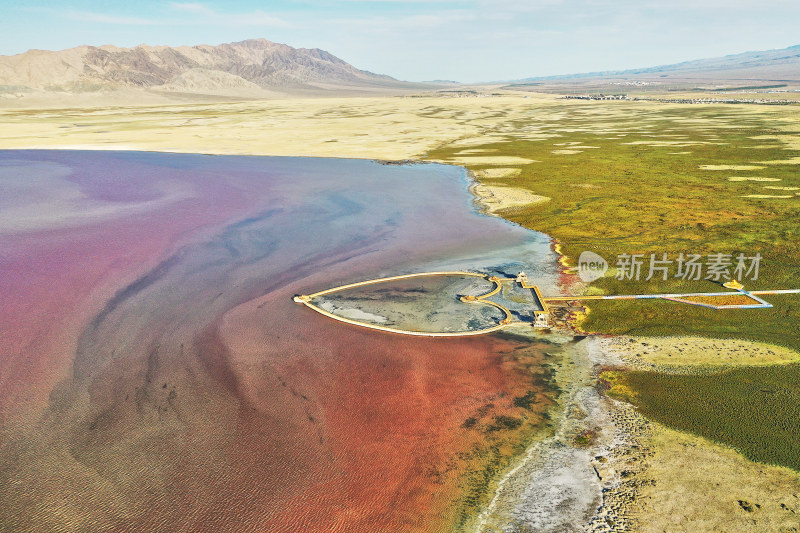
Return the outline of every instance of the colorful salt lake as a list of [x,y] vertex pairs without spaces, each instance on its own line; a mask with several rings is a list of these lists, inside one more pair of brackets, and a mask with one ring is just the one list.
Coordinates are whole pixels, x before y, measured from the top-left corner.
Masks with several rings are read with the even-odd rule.
[[[522,269],[546,292],[555,293],[558,273],[549,238],[476,211],[463,168],[440,165],[386,165],[364,160],[214,156],[131,152],[45,151],[0,151],[0,502],[0,523],[19,531],[448,531],[471,522],[492,495],[487,490],[538,429],[552,397],[542,368],[546,341],[499,334],[465,338],[413,338],[348,326],[292,303],[292,296],[363,280],[423,271],[463,270],[514,275]],[[325,304],[363,318],[414,325],[435,323],[437,328],[481,328],[497,319],[491,310],[449,307],[456,295],[486,288],[457,279],[401,285],[330,298]]]

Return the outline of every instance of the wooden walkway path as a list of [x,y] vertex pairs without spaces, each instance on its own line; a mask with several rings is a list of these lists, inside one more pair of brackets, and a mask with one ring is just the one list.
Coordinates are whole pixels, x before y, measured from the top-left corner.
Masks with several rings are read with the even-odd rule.
[[[800,289],[788,289],[747,291],[739,285],[733,290],[725,292],[680,293],[666,294],[563,296],[543,297],[537,286],[528,283],[527,277],[522,273],[516,278],[502,278],[474,272],[458,271],[440,271],[408,274],[369,280],[340,286],[305,295],[294,296],[294,301],[334,320],[361,327],[392,333],[407,335],[433,337],[453,337],[481,335],[498,331],[515,324],[526,323],[521,321],[514,321],[511,311],[506,307],[489,299],[501,291],[503,283],[518,282],[523,289],[532,289],[543,309],[533,311],[535,324],[539,324],[537,315],[544,313],[548,316],[545,321],[549,320],[548,303],[593,300],[621,300],[658,299],[717,309],[752,309],[773,307],[759,295],[800,294]],[[483,329],[454,332],[435,332],[406,330],[347,318],[328,311],[313,303],[316,298],[356,288],[396,281],[433,276],[474,277],[494,283],[494,289],[480,296],[461,296],[461,301],[468,304],[479,304],[493,307],[503,312],[503,318],[495,325]],[[716,305],[707,302],[687,300],[687,298],[707,298],[731,296],[742,295],[752,300],[754,304]]]

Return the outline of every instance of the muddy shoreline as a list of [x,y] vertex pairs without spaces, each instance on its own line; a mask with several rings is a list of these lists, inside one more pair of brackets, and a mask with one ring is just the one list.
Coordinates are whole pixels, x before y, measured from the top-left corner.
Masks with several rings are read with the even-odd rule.
[[[641,474],[646,467],[644,460],[651,452],[644,443],[649,431],[649,423],[630,406],[607,397],[598,385],[599,374],[605,368],[625,365],[625,361],[614,355],[608,355],[602,336],[588,335],[572,325],[554,331],[563,348],[554,364],[556,379],[561,390],[556,406],[548,412],[553,426],[533,442],[511,470],[504,475],[489,506],[479,516],[475,526],[476,532],[559,531],[579,531],[600,532],[629,531],[634,524],[631,512],[638,493]],[[467,170],[476,209],[486,215],[502,218],[502,209],[516,207],[515,197],[504,206],[503,198],[489,192],[472,171]],[[557,254],[557,267],[560,271],[560,289],[566,293],[583,285],[572,272],[556,241],[551,238],[552,249]],[[530,198],[531,205],[548,199]],[[640,474],[637,479],[632,479],[634,470]]]

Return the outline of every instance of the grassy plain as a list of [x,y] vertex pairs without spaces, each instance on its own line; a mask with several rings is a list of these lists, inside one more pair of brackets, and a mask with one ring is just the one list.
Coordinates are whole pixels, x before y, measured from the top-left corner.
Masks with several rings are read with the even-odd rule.
[[[800,196],[791,192],[787,198],[750,198],[766,191],[761,181],[729,179],[740,177],[767,177],[771,186],[795,187],[800,184],[797,162],[800,115],[797,109],[751,106],[647,105],[611,102],[603,104],[567,104],[541,109],[516,124],[514,138],[482,145],[483,152],[526,158],[541,162],[524,165],[517,177],[482,178],[494,184],[525,188],[553,200],[530,208],[516,207],[498,211],[503,217],[557,237],[572,264],[583,250],[593,250],[612,264],[611,275],[594,283],[595,287],[609,294],[721,290],[712,280],[686,281],[674,277],[678,265],[672,264],[669,279],[646,281],[649,255],[676,260],[680,254],[747,254],[763,254],[758,280],[744,282],[750,288],[795,288],[800,282],[800,229],[796,223],[800,210]],[[772,297],[775,308],[754,313],[723,312],[665,302],[595,302],[584,326],[588,331],[652,335],[699,334],[724,337],[741,337],[800,347],[796,324],[800,318],[800,308],[794,298]],[[613,267],[619,254],[642,254],[645,260],[640,280],[616,280]],[[435,159],[459,161],[459,148],[449,145],[428,154]],[[487,166],[466,164],[480,176]]]
[[800,443],[796,438],[796,430],[800,415],[800,364],[742,367],[714,373],[692,374],[678,374],[644,371],[606,372],[600,376],[609,383],[611,396],[634,403],[645,416],[669,426],[701,435],[712,440],[733,446],[751,460],[788,467],[800,472]]
[[[758,278],[742,280],[751,288],[798,288],[800,284],[800,196],[789,189],[779,196],[765,186],[797,187],[799,183],[800,124],[796,108],[784,108],[781,114],[755,106],[664,106],[658,109],[642,109],[633,104],[565,106],[558,120],[560,139],[523,139],[482,145],[483,152],[547,162],[523,166],[518,177],[492,179],[492,183],[521,187],[553,199],[548,203],[497,211],[506,218],[557,237],[568,260],[574,262],[584,249],[599,253],[611,263],[610,275],[593,283],[593,291],[611,294],[718,291],[720,282],[728,279],[687,281],[677,277],[677,265],[672,264],[666,280],[659,274],[648,282],[648,257],[675,259],[681,254],[700,254],[705,262],[715,253],[763,257]],[[642,371],[618,374],[614,393],[634,404],[648,417],[734,447],[752,460],[781,465],[800,470],[800,454],[794,430],[800,422],[796,384],[800,378],[797,365],[762,367],[744,367],[711,375],[673,374]],[[754,311],[722,311],[663,301],[596,301],[582,327],[590,332],[658,336],[693,335],[731,339],[748,339],[800,350],[800,304],[795,297],[771,296],[774,308]],[[644,259],[641,276],[621,279],[614,275],[616,258],[623,254],[641,254]],[[434,158],[456,159],[459,151],[451,146],[432,152]],[[560,113],[558,108],[550,108],[543,115]],[[556,129],[538,128],[540,136]],[[724,352],[718,363],[726,363]]]

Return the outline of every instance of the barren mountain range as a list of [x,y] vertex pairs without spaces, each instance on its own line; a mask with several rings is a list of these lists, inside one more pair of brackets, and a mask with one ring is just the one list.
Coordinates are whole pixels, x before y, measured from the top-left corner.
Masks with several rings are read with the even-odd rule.
[[800,44],[789,48],[763,51],[754,51],[714,58],[689,61],[667,65],[618,71],[609,71],[542,77],[533,77],[520,80],[519,84],[554,86],[556,90],[559,85],[583,84],[588,85],[615,82],[684,88],[713,85],[744,86],[778,86],[795,87],[800,86]]
[[62,51],[33,50],[14,56],[0,56],[0,96],[17,97],[48,93],[70,94],[122,92],[129,93],[133,90],[145,90],[151,93],[237,96],[242,97],[331,93],[360,93],[398,91],[419,88],[420,84],[402,82],[390,77],[360,70],[324,50],[295,48],[263,39],[253,39],[229,44],[172,47],[142,45],[132,48],[82,46]]
[[[170,47],[141,45],[133,48],[83,46],[61,51],[32,50],[15,56],[0,56],[0,105],[120,104],[124,105],[227,98],[264,98],[298,96],[397,94],[452,86],[454,82],[409,83],[359,69],[323,50],[297,48],[263,39],[252,39],[229,44]],[[529,78],[507,85],[506,89],[559,92],[620,90],[620,86],[636,86],[642,90],[677,90],[705,87],[800,88],[800,49],[800,45],[784,49],[753,52],[647,68],[545,77]]]

